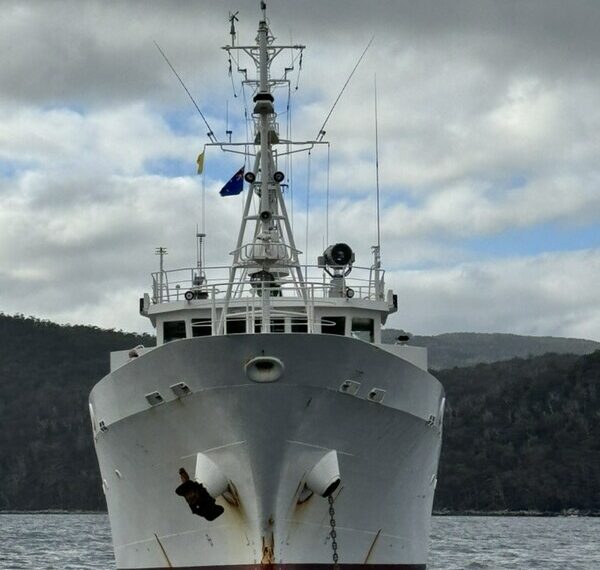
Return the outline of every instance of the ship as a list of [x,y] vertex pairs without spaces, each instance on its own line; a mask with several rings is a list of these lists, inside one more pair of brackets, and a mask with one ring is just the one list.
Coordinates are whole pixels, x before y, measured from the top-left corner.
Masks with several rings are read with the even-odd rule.
[[217,570],[351,568],[414,570],[426,568],[431,517],[441,443],[445,396],[442,385],[428,371],[426,349],[404,343],[382,344],[382,328],[388,316],[398,310],[398,297],[386,287],[379,243],[365,266],[358,266],[352,246],[339,242],[328,245],[312,266],[301,262],[286,207],[286,176],[281,167],[286,154],[310,150],[323,141],[324,130],[312,141],[290,141],[279,131],[274,92],[288,81],[289,66],[282,77],[274,77],[272,62],[283,52],[301,53],[305,46],[277,44],[266,15],[264,1],[255,43],[237,44],[234,31],[225,52],[238,64],[244,55],[256,66],[256,76],[237,65],[252,96],[253,137],[244,143],[221,142],[209,131],[210,145],[246,156],[249,167],[238,172],[223,189],[243,192],[244,207],[230,265],[213,267],[203,264],[204,234],[197,231],[196,263],[189,268],[165,270],[161,251],[159,271],[152,274],[152,289],[140,299],[139,311],[156,328],[156,345],[110,353],[110,373],[94,386],[88,399],[93,435],[107,505],[117,569],[126,570],[179,568]]

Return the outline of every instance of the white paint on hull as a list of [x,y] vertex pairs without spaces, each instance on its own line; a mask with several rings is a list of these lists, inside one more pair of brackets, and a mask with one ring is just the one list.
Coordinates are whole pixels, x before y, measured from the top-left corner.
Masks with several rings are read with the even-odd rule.
[[[425,564],[430,517],[441,437],[441,425],[437,415],[444,390],[429,373],[372,345],[350,338],[325,335],[274,334],[207,337],[177,341],[157,348],[105,377],[93,390],[90,398],[96,417],[104,420],[108,430],[96,434],[96,447],[106,492],[118,568],[168,567],[165,556],[173,567],[203,565],[256,564],[271,556],[275,563],[331,563],[328,501],[316,495],[297,505],[308,472],[329,450],[337,450],[342,483],[335,494],[335,503],[340,563],[386,563]],[[218,497],[226,512],[212,523],[192,514],[184,500],[176,495],[179,466],[194,474],[196,454],[205,454],[235,487],[241,504],[234,506]],[[244,363],[259,355],[275,356],[285,364],[285,374],[274,383],[254,383],[245,376]],[[191,388],[191,395],[176,399],[168,387],[182,380]],[[338,391],[347,379],[361,383],[356,397]],[[151,408],[143,395],[158,390],[167,402]],[[375,387],[386,391],[383,403],[370,402],[366,396]]]

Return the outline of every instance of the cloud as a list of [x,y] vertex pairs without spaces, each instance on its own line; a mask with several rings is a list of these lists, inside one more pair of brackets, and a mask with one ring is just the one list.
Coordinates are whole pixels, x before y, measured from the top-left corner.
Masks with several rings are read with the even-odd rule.
[[[49,204],[40,205],[37,192],[30,193],[27,178],[14,191],[22,197],[0,211],[0,224],[3,228],[0,246],[4,266],[0,276],[3,294],[3,311],[8,312],[22,312],[72,322],[76,319],[108,327],[117,326],[138,330],[143,324],[137,313],[137,298],[150,289],[150,273],[157,270],[157,261],[153,254],[156,246],[168,247],[167,263],[169,267],[193,266],[195,262],[195,223],[201,219],[201,185],[196,179],[184,178],[171,179],[155,176],[123,177],[115,176],[96,181],[105,195],[102,201],[68,202],[58,209]],[[231,229],[236,227],[239,214],[239,200],[223,200],[218,203],[218,184],[212,183],[207,190],[207,201],[209,208],[220,211],[220,224],[208,222],[212,247],[209,261],[224,262],[231,244]],[[87,187],[93,194],[94,187]]]
[[600,276],[600,249],[504,259],[500,261],[458,264],[454,267],[413,271],[388,273],[388,284],[395,286],[399,294],[399,312],[390,319],[390,325],[421,333],[448,331],[507,332],[524,334],[596,338],[600,319],[600,291],[596,285]]
[[[379,97],[380,173],[384,262],[393,269],[387,280],[414,302],[391,321],[421,333],[464,329],[585,335],[600,339],[599,304],[593,280],[599,244],[590,237],[600,225],[599,110],[595,102],[600,98],[600,6],[583,0],[572,6],[555,0],[523,3],[474,1],[439,2],[381,1],[376,6],[356,1],[315,2],[269,1],[269,19],[279,41],[308,44],[291,109],[294,139],[314,136],[372,33],[376,39],[325,128],[331,144],[329,183],[329,225],[325,218],[327,149],[316,149],[311,156],[308,259],[313,262],[326,241],[348,241],[357,251],[359,265],[369,265],[375,236],[374,74]],[[0,268],[1,308],[69,321],[140,329],[136,298],[149,286],[147,274],[155,268],[154,246],[168,246],[168,267],[193,265],[195,224],[201,220],[201,178],[194,176],[194,159],[205,141],[206,128],[152,42],[156,39],[179,71],[219,137],[224,138],[226,105],[234,139],[245,135],[242,94],[233,95],[226,54],[218,48],[229,41],[228,11],[240,9],[237,42],[254,41],[258,11],[245,2],[229,5],[205,1],[107,3],[64,1],[3,3],[0,48],[5,56],[0,72]],[[239,159],[210,150],[207,157],[208,262],[225,263],[234,243],[240,216],[240,199],[219,199],[217,190],[239,166]],[[498,240],[515,231],[530,232],[553,225],[589,236],[574,248],[554,243],[541,255],[527,256],[516,241],[492,259],[471,245],[479,240]],[[293,186],[296,246],[306,249],[307,157],[280,162]],[[285,107],[286,92],[276,92],[280,111]],[[280,115],[281,133],[286,131],[287,115]]]
[[198,137],[175,135],[161,116],[140,103],[82,113],[66,108],[45,110],[37,107],[21,107],[16,110],[0,111],[3,128],[0,138],[0,157],[6,161],[25,162],[34,165],[32,169],[61,175],[110,172],[127,174],[144,172],[144,162],[159,157],[191,159],[194,147],[199,148]]
[[[227,12],[224,7],[210,7],[208,3],[178,2],[176,7],[170,2],[138,2],[117,3],[109,7],[100,1],[80,2],[51,0],[47,2],[3,2],[4,17],[0,29],[0,47],[7,56],[0,72],[0,96],[10,101],[46,104],[76,103],[85,106],[96,105],[103,106],[117,102],[146,100],[167,101],[170,93],[176,92],[170,71],[154,46],[153,40],[163,45],[168,54],[188,72],[202,70],[204,79],[209,78],[216,67],[210,62],[219,51],[210,52],[199,48],[198,29],[202,28],[202,39],[213,46],[218,46],[223,37],[217,22],[226,22]],[[204,89],[198,96],[201,102],[209,93]]]
[[418,238],[424,236],[440,236],[463,238],[498,234],[504,231],[557,221],[571,224],[586,223],[597,219],[600,214],[600,194],[596,181],[589,182],[585,175],[561,178],[557,176],[538,179],[521,187],[505,190],[471,183],[454,186],[438,191],[416,207],[410,207],[401,203],[389,208],[383,215],[383,225],[388,235],[406,238]]

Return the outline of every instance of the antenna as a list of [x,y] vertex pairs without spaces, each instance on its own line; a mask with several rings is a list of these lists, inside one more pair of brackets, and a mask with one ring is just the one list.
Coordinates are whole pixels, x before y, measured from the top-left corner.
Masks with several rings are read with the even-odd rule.
[[159,293],[158,295],[160,303],[163,301],[164,275],[164,257],[167,253],[167,248],[160,246],[155,248],[155,255],[159,255]]
[[230,28],[230,34],[232,38],[232,46],[236,45],[235,44],[236,33],[235,24],[236,21],[239,21],[239,18],[236,18],[240,11],[236,11],[236,12],[232,14],[233,13],[229,12],[229,21],[231,25]]
[[189,97],[205,124],[209,131],[207,135],[211,141],[214,143],[218,142],[209,124],[204,115],[185,84],[165,54],[156,41],[153,40],[155,45],[177,78]]
[[203,257],[204,241],[203,241],[207,234],[199,232],[198,225],[196,225],[196,238],[197,260],[197,270],[193,276],[193,283],[195,286],[199,286],[203,283],[205,279],[205,275],[203,269]]
[[317,137],[317,141],[321,141],[325,135],[325,131],[324,129],[332,113],[350,81],[356,70],[360,64],[370,46],[373,41],[375,36],[373,35],[366,46],[358,60],[347,79],[333,104],[322,125],[318,133]]
[[225,133],[228,138],[230,144],[231,143],[232,135],[232,130],[229,129],[229,118],[228,103],[228,99],[226,102],[226,129]]
[[374,87],[375,109],[375,150],[376,180],[376,210],[377,244],[379,252],[381,248],[380,227],[380,196],[379,173],[379,159],[378,136],[378,108],[377,85],[376,73],[374,76]]
[[197,267],[200,271],[203,265],[202,261],[203,253],[203,240],[206,236],[206,234],[199,231],[198,224],[196,224],[197,252]]
[[378,108],[377,85],[376,74],[374,74],[374,101],[375,137],[375,155],[376,177],[376,217],[377,243],[372,249],[374,259],[373,268],[375,272],[375,292],[378,299],[384,299],[383,282],[380,271],[381,265],[381,249],[380,226],[380,196],[379,173],[379,159],[378,136]]

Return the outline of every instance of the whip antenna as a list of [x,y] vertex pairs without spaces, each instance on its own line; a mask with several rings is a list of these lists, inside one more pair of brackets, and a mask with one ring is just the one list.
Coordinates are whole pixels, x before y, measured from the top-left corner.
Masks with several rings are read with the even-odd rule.
[[318,142],[322,140],[325,134],[324,128],[346,88],[355,72],[365,55],[373,41],[375,36],[373,35],[366,46],[358,60],[347,79],[333,104],[322,125],[318,133],[317,138]]
[[380,196],[379,173],[379,156],[378,133],[378,108],[377,85],[376,73],[374,79],[375,117],[375,148],[376,182],[376,212],[377,234],[377,247],[380,252],[381,248],[380,227]]
[[174,74],[177,78],[189,97],[205,124],[209,131],[207,135],[212,142],[218,142],[207,120],[193,97],[185,84],[165,54],[156,41],[153,41],[155,45],[171,69]]
[[374,101],[375,139],[375,155],[376,177],[376,218],[377,244],[371,248],[374,256],[374,261],[372,268],[375,273],[375,291],[378,299],[384,299],[383,285],[384,284],[380,270],[381,268],[381,248],[380,225],[380,196],[379,173],[379,156],[378,133],[378,107],[377,86],[376,73],[374,76]]

